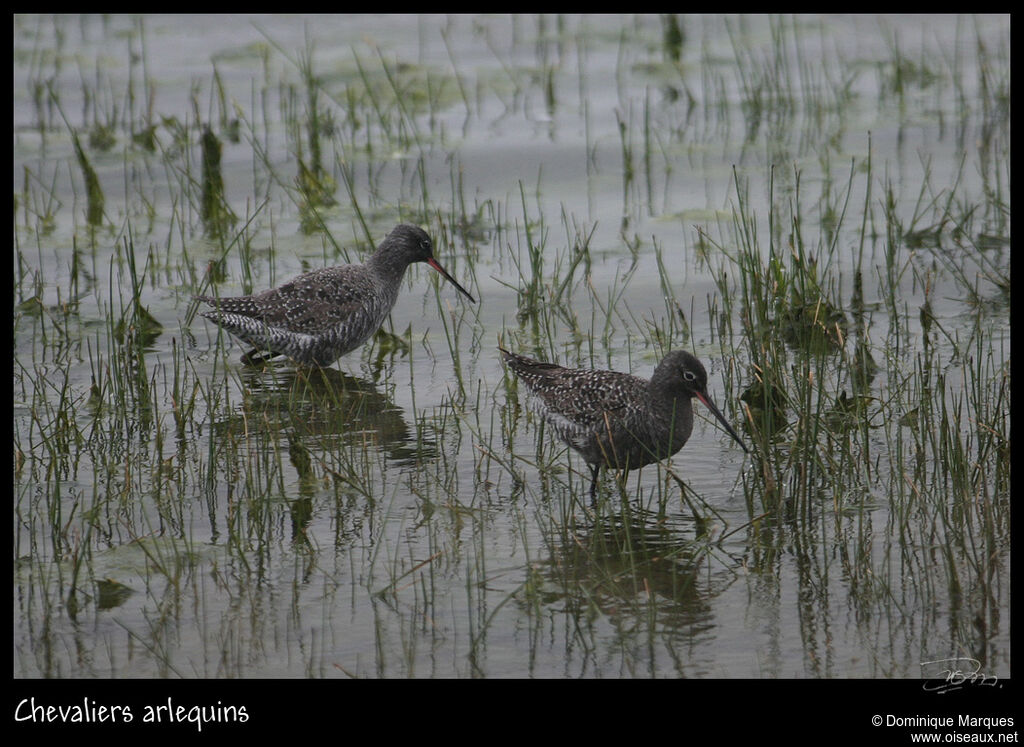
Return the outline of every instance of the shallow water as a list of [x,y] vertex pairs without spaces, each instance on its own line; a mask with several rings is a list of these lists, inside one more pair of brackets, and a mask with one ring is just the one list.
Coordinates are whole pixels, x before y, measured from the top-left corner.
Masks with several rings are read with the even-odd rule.
[[[749,210],[765,220],[772,166],[776,201],[798,201],[861,172],[870,149],[876,206],[888,181],[906,227],[947,189],[968,205],[1005,172],[987,159],[1003,120],[980,105],[978,42],[998,64],[1008,62],[1007,17],[686,18],[677,64],[660,17],[324,16],[16,17],[14,187],[20,198],[15,231],[15,677],[713,677],[802,678],[921,677],[923,661],[961,652],[962,639],[942,623],[953,602],[942,582],[903,578],[885,491],[851,484],[867,498],[833,515],[829,485],[813,518],[825,545],[804,548],[794,527],[751,528],[745,481],[759,479],[740,450],[705,416],[671,465],[708,507],[713,544],[696,541],[705,529],[661,467],[630,475],[623,505],[606,479],[610,501],[596,513],[586,507],[587,470],[519,407],[496,352],[498,341],[563,362],[649,374],[661,355],[654,330],[682,309],[690,334],[676,329],[671,345],[690,347],[708,366],[712,396],[734,424],[741,418],[735,394],[749,382],[712,272],[723,258],[698,259],[698,225],[731,252],[727,227],[737,200],[734,174],[749,184]],[[209,263],[225,257],[218,293],[232,295],[273,286],[309,268],[359,259],[368,246],[362,219],[376,242],[400,219],[422,223],[435,237],[440,261],[480,302],[473,307],[424,266],[413,267],[391,318],[391,332],[408,335],[404,354],[369,345],[322,374],[242,368],[240,346],[188,310]],[[302,231],[295,116],[308,102],[296,60],[310,53],[321,91],[323,165],[336,181],[335,205],[320,210],[329,233]],[[892,320],[883,313],[884,240],[869,246],[864,295],[879,359],[911,355],[925,344],[918,311],[926,297],[909,248],[898,259],[908,349],[885,350]],[[223,242],[206,234],[198,217],[198,115],[221,136],[225,199],[239,218]],[[112,326],[132,295],[124,240],[130,229],[142,280],[140,302],[163,328],[144,348],[144,375],[116,370]],[[68,129],[51,101],[32,102],[40,80],[57,92],[62,113],[83,139],[93,122],[118,110],[115,147],[87,150],[105,196],[105,225],[92,233],[85,224],[85,188]],[[544,246],[543,278],[563,277],[579,237],[590,234],[588,257],[568,282],[566,312],[532,314],[523,290],[531,278],[527,233]],[[948,337],[968,336],[975,323],[953,278],[938,271],[928,297]],[[846,284],[856,261],[866,186],[858,183],[830,263]],[[1009,593],[992,593],[1001,624],[985,636],[986,673],[1009,675]],[[869,599],[843,554],[852,534],[897,605]],[[122,118],[155,112],[157,150],[127,146]],[[997,363],[1009,360],[1009,309],[987,316]],[[937,70],[907,67],[905,92],[886,94],[894,49]],[[56,414],[69,399],[75,437],[62,444]],[[98,371],[108,383],[101,414],[88,405]],[[350,109],[346,95],[370,84],[374,105]],[[759,87],[770,102],[757,116],[746,95]],[[784,65],[762,83],[748,79],[769,62]],[[95,589],[107,578],[131,591],[105,596]],[[54,197],[52,225],[41,229],[47,193]],[[125,419],[109,412],[121,401],[139,407]],[[171,118],[192,134],[183,147]],[[389,102],[397,78],[405,105]],[[875,454],[894,446],[879,434]],[[824,235],[824,215],[807,218]]]

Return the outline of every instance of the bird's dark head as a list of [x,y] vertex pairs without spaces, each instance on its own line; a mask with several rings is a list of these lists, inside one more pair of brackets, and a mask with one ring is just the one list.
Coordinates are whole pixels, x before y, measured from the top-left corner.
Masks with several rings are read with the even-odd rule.
[[696,357],[687,351],[675,350],[666,355],[656,369],[651,380],[654,385],[669,389],[679,391],[690,397],[697,396],[702,394],[706,396],[707,374],[703,365]]
[[410,264],[418,262],[426,262],[472,302],[476,300],[434,259],[433,244],[431,238],[421,227],[409,224],[399,224],[387,236],[376,253],[386,262],[395,264],[403,269]]
[[382,244],[382,248],[385,246],[392,247],[411,263],[416,262],[424,262],[433,258],[433,244],[429,235],[419,226],[408,224],[399,224],[388,235]]
[[667,354],[660,363],[651,379],[652,386],[659,387],[664,392],[676,397],[684,396],[697,398],[707,407],[735,441],[747,452],[746,446],[711,399],[707,391],[707,373],[701,362],[693,355],[687,351],[677,350]]

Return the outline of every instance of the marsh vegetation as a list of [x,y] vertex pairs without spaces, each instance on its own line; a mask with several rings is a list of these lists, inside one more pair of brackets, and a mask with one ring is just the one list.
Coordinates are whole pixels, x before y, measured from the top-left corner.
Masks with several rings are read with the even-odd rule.
[[[1010,49],[1008,17],[241,17],[15,16],[13,293],[14,673],[16,677],[922,677],[922,662],[967,655],[998,677],[1010,675]],[[753,451],[747,456],[707,417],[678,456],[617,481],[607,476],[591,504],[586,464],[543,429],[501,363],[497,345],[556,363],[649,374],[666,351],[683,347],[705,362],[713,398]],[[432,235],[439,261],[480,303],[467,305],[425,267],[412,269],[389,321],[373,340],[329,369],[241,365],[242,346],[196,315],[193,294],[239,295],[272,287],[308,269],[361,260],[397,222],[418,223]]]

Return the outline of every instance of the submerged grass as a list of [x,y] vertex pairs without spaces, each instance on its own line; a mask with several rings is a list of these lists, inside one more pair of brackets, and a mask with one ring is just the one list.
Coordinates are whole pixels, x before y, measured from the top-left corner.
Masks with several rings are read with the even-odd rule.
[[[991,586],[1005,560],[997,549],[1009,544],[1008,365],[1004,326],[991,322],[1001,311],[978,305],[979,279],[998,300],[1008,278],[1005,263],[997,273],[969,275],[946,262],[946,273],[904,251],[917,238],[903,227],[901,201],[890,184],[880,207],[867,203],[853,266],[849,269],[826,236],[814,244],[805,239],[806,203],[797,174],[787,202],[779,202],[768,179],[767,243],[761,238],[746,186],[737,181],[734,219],[718,242],[703,234],[721,257],[717,275],[722,298],[738,305],[738,313],[724,313],[724,320],[742,319],[738,355],[749,362],[743,399],[748,432],[756,445],[753,470],[742,476],[751,521],[762,530],[750,534],[763,539],[769,526],[774,542],[796,542],[818,573],[827,573],[813,549],[839,543],[844,575],[856,582],[855,597],[870,608],[892,604],[904,616],[920,615],[922,600],[941,596],[950,602],[956,645],[983,663],[989,661],[986,631],[999,624],[991,615],[1000,592]],[[930,305],[936,283],[962,298],[967,318],[946,315],[944,323],[936,319]],[[948,219],[949,200],[914,207],[914,222],[928,217],[937,225],[962,223],[963,215]],[[858,201],[853,189],[869,190],[873,180],[870,159],[852,171],[842,205]],[[920,315],[905,304],[908,272],[925,292]],[[881,544],[870,539],[878,530],[870,519],[880,505],[887,505],[889,520]],[[815,212],[837,216],[830,229],[841,235],[845,210],[821,209],[833,198],[825,192]],[[879,282],[876,301],[865,305],[862,277],[872,271]],[[960,256],[983,268],[985,259],[966,251]],[[885,226],[879,235],[866,234],[867,225]],[[843,287],[854,291],[848,302],[838,294]],[[961,207],[965,214],[980,212],[975,206]],[[909,587],[898,579],[916,578]],[[934,189],[926,180],[921,193]]]

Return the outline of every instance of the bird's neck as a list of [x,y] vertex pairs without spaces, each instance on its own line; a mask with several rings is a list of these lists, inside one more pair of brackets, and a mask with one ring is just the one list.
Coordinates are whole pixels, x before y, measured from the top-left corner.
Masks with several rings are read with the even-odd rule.
[[393,281],[396,285],[400,283],[408,265],[397,252],[391,250],[386,246],[382,246],[367,260],[366,265],[368,269],[382,279]]
[[655,387],[649,385],[648,396],[645,403],[646,412],[641,417],[652,423],[656,422],[661,424],[660,428],[670,430],[673,435],[673,440],[681,445],[689,436],[692,430],[693,416],[692,398],[688,392],[679,387]]
[[667,377],[659,376],[657,370],[647,386],[649,398],[653,407],[664,408],[666,404],[670,407],[674,400],[677,408],[688,402],[692,395],[679,381]]

